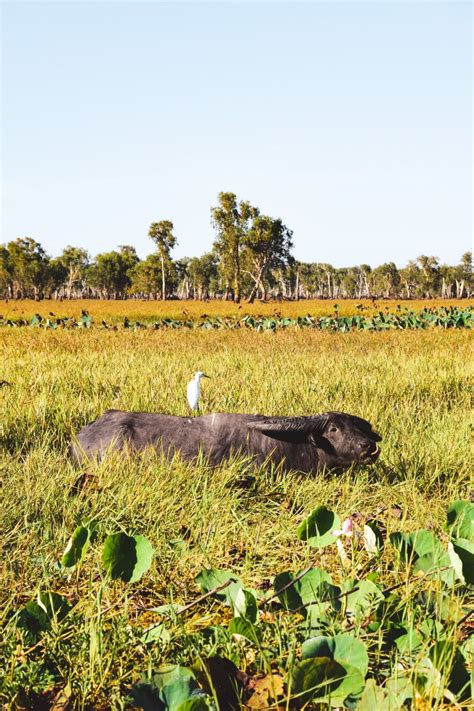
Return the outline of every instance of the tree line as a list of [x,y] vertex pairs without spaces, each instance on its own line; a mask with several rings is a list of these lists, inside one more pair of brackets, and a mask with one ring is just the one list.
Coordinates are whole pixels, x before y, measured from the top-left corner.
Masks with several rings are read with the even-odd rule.
[[177,243],[172,220],[162,220],[151,224],[148,233],[157,250],[140,261],[134,246],[124,245],[113,251],[99,254],[92,259],[86,250],[68,245],[58,257],[50,258],[39,242],[29,237],[20,238],[0,247],[0,293],[4,299],[43,298],[66,299],[79,298],[124,299],[128,298],[159,299],[175,298],[205,300],[218,298],[238,302],[245,297],[248,301],[273,299],[414,298],[464,298],[474,295],[472,252],[464,253],[456,266],[443,264],[434,256],[421,255],[400,269],[391,261],[374,268],[366,264],[337,269],[330,264],[301,262],[293,257],[292,231],[280,219],[261,214],[260,210],[230,192],[221,192],[218,196],[217,205],[211,208],[211,222],[215,232],[212,250],[199,257],[173,259],[172,252]]

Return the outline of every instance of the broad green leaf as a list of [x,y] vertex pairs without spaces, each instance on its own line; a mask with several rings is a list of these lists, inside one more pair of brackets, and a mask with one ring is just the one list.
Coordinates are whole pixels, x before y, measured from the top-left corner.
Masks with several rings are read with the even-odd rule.
[[149,568],[154,554],[154,550],[148,539],[141,535],[133,536],[129,536],[122,532],[108,535],[104,543],[102,558],[105,569],[112,579],[121,579],[125,582],[132,583],[138,581]]
[[346,592],[351,591],[345,598],[345,609],[346,613],[354,614],[357,619],[375,610],[384,599],[383,593],[374,583],[369,580],[363,580],[361,581],[349,581],[343,586]]
[[305,641],[302,646],[302,658],[311,658],[327,657],[333,660],[345,669],[345,675],[340,685],[334,692],[334,696],[330,701],[335,705],[341,705],[348,696],[359,697],[364,688],[364,680],[368,670],[369,659],[364,643],[346,632],[332,637],[319,636]]
[[403,708],[407,700],[413,699],[414,691],[409,672],[405,672],[402,670],[396,670],[391,678],[390,677],[384,685],[388,695],[389,706],[388,707],[389,711],[398,711]]
[[50,591],[38,593],[36,601],[31,601],[26,604],[19,614],[17,623],[19,627],[30,633],[36,638],[41,633],[51,629],[52,622],[61,622],[71,609],[70,603],[61,595]]
[[367,651],[365,645],[361,640],[357,639],[348,633],[337,634],[332,640],[333,644],[333,658],[338,662],[344,665],[350,665],[358,669],[364,678],[367,673],[369,662]]
[[295,584],[284,590],[283,590],[297,575],[290,572],[284,572],[279,574],[274,578],[273,587],[274,591],[278,594],[278,598],[286,610],[295,610],[301,607],[303,603]]
[[467,540],[460,538],[452,541],[452,545],[455,553],[461,561],[462,565],[462,570],[464,578],[467,584],[474,584],[474,544]]
[[463,585],[466,582],[464,577],[463,570],[462,560],[461,559],[454,549],[453,543],[450,541],[448,544],[448,553],[451,565],[454,571],[455,576]]
[[257,604],[257,600],[255,591],[248,589],[240,588],[233,600],[233,606],[234,616],[244,618],[253,623],[255,623],[258,615]]
[[156,642],[168,642],[170,639],[170,633],[162,623],[155,625],[144,631],[140,639],[143,644],[148,644]]
[[184,702],[178,707],[176,711],[216,711],[216,707],[214,701],[210,697],[202,695],[195,695]]
[[366,683],[364,691],[357,705],[357,711],[385,711],[387,708],[387,695],[384,689],[377,685],[375,679],[368,679]]
[[412,563],[418,558],[428,555],[441,557],[445,552],[441,543],[431,531],[421,529],[411,533],[404,533],[398,532],[390,535],[390,542],[399,550],[401,559],[407,563]]
[[422,645],[422,639],[414,628],[412,626],[406,627],[404,633],[398,636],[395,641],[395,644],[400,654],[412,654],[416,650]]
[[450,640],[442,640],[429,649],[429,659],[433,665],[448,682],[448,687],[456,696],[459,701],[465,701],[470,700],[470,677],[466,667],[465,660],[458,646]]
[[474,541],[474,504],[468,501],[459,500],[452,503],[449,507],[447,513],[447,518],[446,529],[451,537],[465,539],[469,541]]
[[319,657],[305,659],[295,664],[292,671],[291,678],[291,695],[298,705],[302,705],[315,698],[321,698],[328,697],[341,685],[346,673],[345,669],[336,662],[327,657]]
[[79,525],[74,531],[68,542],[61,559],[61,564],[65,567],[72,568],[83,560],[88,549],[93,529],[85,525]]
[[41,633],[50,629],[51,623],[49,618],[45,611],[35,601],[30,601],[21,609],[18,615],[17,624],[20,628],[31,634],[36,638]]
[[[329,573],[320,568],[314,568],[298,581],[296,585],[303,604],[306,605],[314,602],[318,602],[322,599],[329,600],[335,595],[339,593],[339,589],[332,585],[332,579]],[[333,591],[334,595],[330,596]]]
[[306,640],[302,645],[302,659],[310,658],[321,657],[333,658],[334,645],[332,639],[325,636],[318,636]]
[[[437,552],[424,555],[416,559],[413,568],[414,574],[422,572],[426,574],[431,574],[436,572],[436,576],[444,582],[450,585],[454,582],[455,572],[452,567],[452,560],[448,553],[443,550],[441,554]],[[449,568],[444,570],[443,568]]]
[[147,710],[178,711],[181,705],[193,697],[200,690],[193,672],[187,668],[175,665],[167,665],[160,668],[149,677],[144,675],[141,680],[132,690],[131,695],[134,703]]
[[333,621],[333,609],[330,603],[315,603],[307,606],[305,609],[306,616],[304,621],[301,622],[300,627],[303,633],[310,638],[318,634],[323,634],[331,625]]
[[[318,602],[321,600],[330,600],[336,597],[340,593],[339,589],[332,585],[332,578],[325,570],[318,568],[314,568],[309,571],[292,585],[278,595],[280,601],[286,609],[294,610],[303,606]],[[276,593],[300,575],[300,573],[283,572],[276,576],[274,580],[273,587]]]
[[236,575],[229,571],[224,569],[203,569],[194,579],[195,583],[199,585],[203,593],[210,592],[219,586],[229,581],[230,585],[215,593],[215,597],[229,605],[232,606],[232,602],[238,592],[243,586],[242,582]]
[[234,663],[226,657],[217,656],[201,657],[194,663],[193,668],[197,679],[205,693],[210,697],[212,696],[214,702],[218,709],[232,711],[236,710],[241,708],[241,693],[244,685],[242,673]]
[[419,631],[423,638],[435,641],[440,641],[446,638],[446,631],[442,624],[435,619],[426,618],[419,626]]
[[319,636],[305,641],[302,646],[302,658],[318,658],[327,657],[338,663],[345,671],[345,675],[341,683],[334,692],[330,702],[335,706],[342,705],[345,699],[350,696],[357,698],[363,691],[369,662],[366,648],[363,642],[346,633],[330,637]]
[[306,541],[312,547],[325,547],[335,542],[336,539],[332,531],[340,529],[341,523],[337,514],[329,510],[324,506],[319,506],[298,526],[297,531],[298,539]]

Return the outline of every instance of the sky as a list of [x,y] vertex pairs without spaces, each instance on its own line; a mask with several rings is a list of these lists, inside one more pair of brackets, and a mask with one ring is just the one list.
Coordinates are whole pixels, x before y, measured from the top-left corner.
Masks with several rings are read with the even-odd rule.
[[421,254],[435,255],[443,262],[454,263],[472,246],[472,4],[458,1],[298,2],[75,2],[27,2],[4,0],[1,5],[2,51],[1,114],[2,160],[2,212],[0,244],[26,235],[35,238],[54,257],[68,244],[86,247],[92,255],[130,243],[142,258],[155,249],[147,234],[150,222],[171,218],[178,241],[174,257],[199,255],[211,248],[214,236],[209,213],[220,191],[231,191],[292,228],[295,258],[305,261],[329,262],[337,266],[394,261],[400,266]]

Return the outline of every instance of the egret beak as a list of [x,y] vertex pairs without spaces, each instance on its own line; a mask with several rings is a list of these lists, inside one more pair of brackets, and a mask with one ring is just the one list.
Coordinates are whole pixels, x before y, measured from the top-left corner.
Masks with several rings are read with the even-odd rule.
[[204,373],[202,377],[204,377],[209,379],[212,377],[205,374]]

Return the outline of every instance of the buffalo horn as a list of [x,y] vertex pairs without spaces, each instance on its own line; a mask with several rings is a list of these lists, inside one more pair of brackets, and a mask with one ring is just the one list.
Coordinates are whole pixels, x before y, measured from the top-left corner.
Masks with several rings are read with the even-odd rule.
[[299,417],[283,417],[276,419],[265,419],[248,423],[249,428],[259,431],[268,436],[273,437],[277,437],[285,434],[299,434],[322,433],[329,420],[329,415],[315,415],[317,416]]

